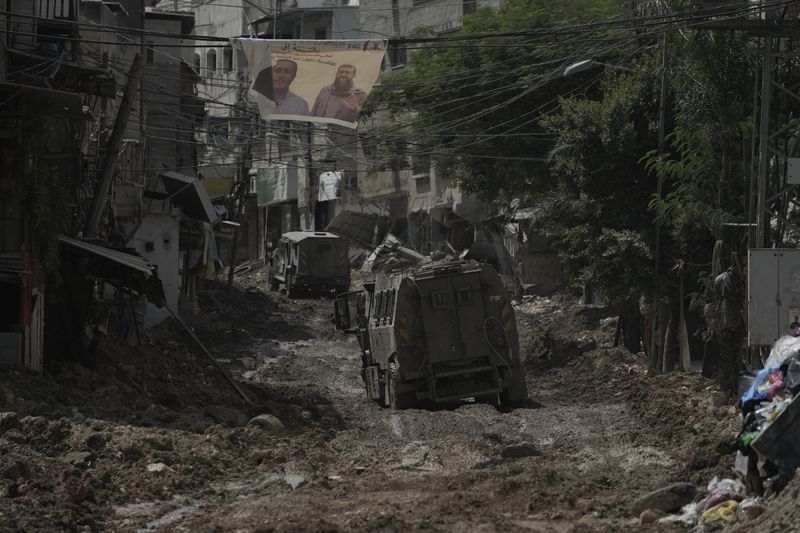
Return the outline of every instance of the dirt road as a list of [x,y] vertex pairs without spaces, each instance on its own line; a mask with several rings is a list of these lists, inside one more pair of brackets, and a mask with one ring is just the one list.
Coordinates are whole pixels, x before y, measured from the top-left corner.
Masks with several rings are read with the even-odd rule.
[[241,282],[250,289],[227,292],[219,285],[204,291],[199,315],[188,320],[221,363],[245,385],[256,406],[248,407],[174,325],[158,328],[142,350],[105,343],[90,365],[62,365],[43,378],[4,370],[0,377],[0,530],[150,531],[155,530],[212,531],[686,531],[682,525],[644,524],[629,509],[634,499],[670,482],[692,482],[703,488],[712,476],[730,471],[737,422],[729,407],[710,407],[710,382],[690,373],[647,378],[644,358],[610,346],[614,325],[608,309],[580,307],[568,301],[538,299],[516,307],[524,355],[529,361],[527,379],[530,403],[511,412],[468,402],[436,410],[391,411],[365,400],[356,339],[333,330],[331,300],[287,300],[282,294],[262,292],[263,282],[257,272]]

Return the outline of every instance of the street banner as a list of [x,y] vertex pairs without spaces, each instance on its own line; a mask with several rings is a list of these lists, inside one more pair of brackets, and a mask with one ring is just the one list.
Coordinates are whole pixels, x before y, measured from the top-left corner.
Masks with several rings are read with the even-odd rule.
[[298,182],[296,169],[287,167],[286,164],[257,169],[256,180],[257,205],[261,207],[298,199]]
[[340,172],[327,171],[322,173],[319,178],[318,202],[335,200],[340,198],[342,173]]
[[236,38],[230,40],[234,48],[242,51],[246,61],[251,80],[249,95],[258,105],[261,116],[267,120],[286,120],[339,125],[355,129],[365,100],[377,81],[386,48],[386,40],[276,40]]

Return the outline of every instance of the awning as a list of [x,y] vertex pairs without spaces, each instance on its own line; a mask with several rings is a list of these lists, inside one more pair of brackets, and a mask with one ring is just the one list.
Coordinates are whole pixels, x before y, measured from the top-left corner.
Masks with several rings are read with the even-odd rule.
[[210,223],[216,222],[218,218],[207,192],[199,179],[175,172],[169,171],[159,175],[168,193],[170,201],[181,209],[187,217]]
[[409,208],[409,213],[428,213],[434,206],[434,202],[431,194],[427,193],[422,195],[414,197]]
[[331,222],[326,226],[325,230],[347,239],[359,246],[364,247],[370,250],[374,248],[377,243],[381,242],[385,234],[387,225],[387,219],[376,214],[361,213],[356,211],[344,210],[335,216]]
[[157,305],[163,305],[164,301],[163,287],[157,275],[156,267],[150,264],[140,256],[106,247],[62,236],[58,239],[67,253],[95,259],[88,271],[96,277],[106,280],[113,285],[130,289],[136,293],[146,295],[149,301]]

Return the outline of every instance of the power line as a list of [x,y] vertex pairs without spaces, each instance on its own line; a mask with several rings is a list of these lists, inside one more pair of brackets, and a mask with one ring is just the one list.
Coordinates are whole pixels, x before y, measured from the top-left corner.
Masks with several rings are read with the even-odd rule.
[[[643,27],[663,25],[673,29],[676,24],[694,21],[706,21],[711,14],[719,19],[752,13],[760,13],[765,10],[794,4],[795,0],[775,0],[745,7],[733,7],[724,10],[716,8],[712,9],[675,12],[671,14],[587,23],[559,28],[550,28],[509,32],[443,36],[419,37],[400,37],[391,39],[396,43],[410,43],[453,42],[514,37],[539,37],[559,35],[603,29],[611,29],[619,26],[623,29],[634,29],[639,30]],[[229,43],[229,37],[165,32],[157,32],[145,29],[75,22],[74,25],[86,27],[98,32],[122,33],[187,40]],[[51,20],[47,18],[7,11],[0,11],[1,15],[38,20]],[[196,48],[196,44],[176,45],[161,43],[161,47],[185,47]],[[2,30],[0,32],[36,36],[38,34]],[[87,42],[101,44],[123,44],[101,41],[83,40]],[[80,41],[83,39],[60,36],[59,39]]]
[[[511,104],[520,98],[526,94],[523,94],[522,96],[514,97],[498,104],[481,113],[459,119],[460,123],[458,121],[445,125],[440,126],[440,132],[442,127],[451,127],[457,125],[463,125],[467,123],[478,119],[496,110]],[[476,95],[471,95],[463,98],[466,100],[474,99],[470,102],[475,103],[474,97],[488,98],[495,95],[495,93],[487,91]],[[504,45],[502,46],[512,48],[510,47],[518,48],[522,43],[517,43],[510,45]],[[231,84],[229,89],[236,88],[239,84]],[[100,44],[115,44],[103,42]],[[550,33],[549,35],[555,35],[555,33]],[[404,127],[408,127],[410,125],[404,125]],[[138,45],[141,43],[132,43]],[[119,45],[123,43],[115,43]],[[156,45],[160,47],[164,45]],[[532,90],[539,87],[534,87]]]

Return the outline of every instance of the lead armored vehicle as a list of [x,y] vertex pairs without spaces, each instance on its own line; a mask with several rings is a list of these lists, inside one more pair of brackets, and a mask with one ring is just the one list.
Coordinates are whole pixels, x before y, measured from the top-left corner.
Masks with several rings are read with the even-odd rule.
[[368,398],[395,409],[414,407],[422,402],[443,403],[469,398],[501,405],[521,404],[527,397],[524,367],[520,361],[518,336],[513,308],[500,278],[491,266],[470,261],[428,264],[413,271],[386,275],[381,273],[361,291],[342,294],[334,301],[336,329],[356,333],[362,352],[362,374]]
[[350,271],[348,245],[348,241],[329,232],[301,231],[292,231],[282,235],[277,247],[272,253],[270,265],[270,290],[278,290],[280,283],[284,284],[287,294],[291,298],[297,296],[300,291],[319,293],[340,293],[350,290]]

